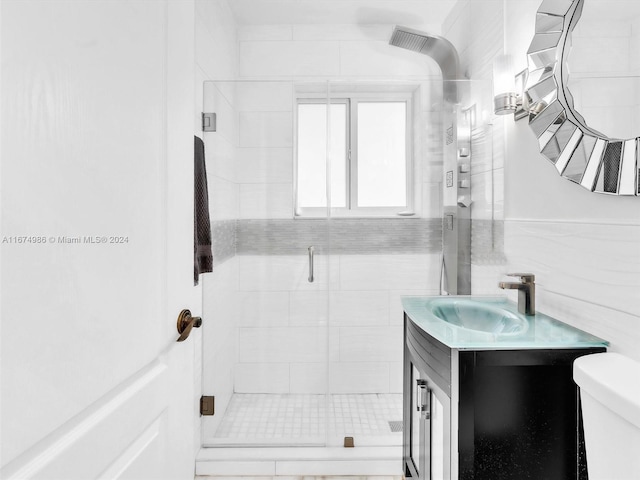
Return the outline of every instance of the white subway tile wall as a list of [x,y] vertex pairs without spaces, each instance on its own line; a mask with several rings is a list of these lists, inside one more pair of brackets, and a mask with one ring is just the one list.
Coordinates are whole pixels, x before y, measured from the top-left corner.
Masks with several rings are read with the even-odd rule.
[[246,255],[238,256],[239,266],[239,288],[241,292],[284,291],[327,291],[330,281],[332,288],[336,288],[338,284],[339,269],[338,268],[339,258],[319,255],[315,257],[314,283],[308,281],[309,273],[307,251],[306,249],[296,255]]
[[384,326],[389,324],[389,299],[388,295],[382,295],[377,291],[331,291],[329,298],[331,311],[331,315],[330,319],[331,325],[340,326]]
[[327,390],[326,385],[327,383],[328,365],[325,361],[318,363],[304,363],[290,364],[290,382],[289,391],[293,394],[324,394]]
[[380,290],[386,293],[389,290],[421,290],[426,293],[436,291],[440,270],[440,253],[430,254],[402,255],[349,255],[339,256],[340,267],[339,284],[341,290]]
[[238,157],[237,170],[238,179],[241,179],[243,183],[248,184],[256,183],[257,184],[293,184],[293,152],[292,148],[248,148],[239,148],[237,152]]
[[359,25],[350,25],[346,24],[338,25],[292,25],[293,40],[300,41],[361,41],[364,39],[371,41],[387,41],[391,36],[393,27],[390,25],[369,25],[365,24]]
[[384,77],[391,74],[398,78],[424,77],[430,75],[438,76],[441,72],[435,61],[429,57],[417,57],[422,61],[416,61],[416,53],[388,45],[388,40],[375,42],[369,41],[357,41],[341,42],[340,47],[340,73],[345,76],[353,76]]
[[241,327],[265,327],[284,326],[289,325],[290,297],[290,291],[245,291],[239,293],[238,312],[238,325]]
[[293,144],[293,117],[291,112],[269,111],[259,111],[257,112],[240,112],[239,117],[239,144],[240,148],[251,147],[274,148],[281,147],[291,147]]
[[287,41],[283,42],[267,41],[242,41],[239,46],[240,55],[239,72],[241,78],[270,77],[318,77],[335,76],[340,74],[340,46],[339,42],[315,41]]
[[[315,391],[327,392],[323,362],[329,359],[329,391],[344,393],[399,393],[401,385],[399,365],[402,359],[402,313],[399,300],[401,294],[437,294],[437,279],[439,275],[439,255],[332,255],[328,262],[320,256],[314,283],[309,283],[306,250],[296,256],[268,255],[237,255],[242,304],[242,325],[239,329],[238,367],[236,371],[236,392],[287,393],[301,392],[304,384]],[[265,384],[270,376],[258,372],[267,372],[271,367],[278,377],[277,386]],[[303,372],[316,372],[323,369],[323,376],[305,380]],[[290,374],[284,373],[283,363],[289,366]]]
[[254,183],[250,184],[240,184],[239,202],[240,218],[245,219],[289,219],[292,217],[294,208],[292,194],[292,183],[267,183],[261,184]]
[[250,26],[244,26],[238,30],[238,42],[264,41],[289,41],[293,40],[293,25],[252,25]]
[[243,363],[237,364],[235,369],[236,377],[234,387],[234,392],[257,392],[265,394],[278,394],[289,390],[290,384],[290,367],[289,363],[261,362],[256,363]]

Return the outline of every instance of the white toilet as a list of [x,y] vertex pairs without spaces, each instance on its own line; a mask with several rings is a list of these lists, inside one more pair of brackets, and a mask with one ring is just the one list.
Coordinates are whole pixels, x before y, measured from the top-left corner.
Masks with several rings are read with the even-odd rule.
[[573,373],[574,379],[579,387],[582,406],[589,480],[640,480],[640,363],[616,353],[603,353],[580,357],[574,362]]

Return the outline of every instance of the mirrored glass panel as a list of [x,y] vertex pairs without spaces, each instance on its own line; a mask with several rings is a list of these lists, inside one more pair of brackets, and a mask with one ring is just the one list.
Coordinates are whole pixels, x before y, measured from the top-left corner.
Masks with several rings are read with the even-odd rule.
[[529,108],[529,123],[537,137],[541,153],[554,164],[561,175],[589,190],[604,194],[637,195],[640,189],[637,138],[640,128],[640,61],[635,53],[640,47],[640,2],[613,2],[602,0],[543,0],[536,17],[536,32],[528,50],[529,74],[524,94]]
[[576,183],[580,183],[584,171],[587,165],[588,160],[594,148],[596,141],[595,137],[583,136],[565,170],[562,175]]
[[599,174],[596,186],[595,191],[602,193],[617,193],[620,169],[622,146],[622,142],[610,142],[605,151],[601,168]]

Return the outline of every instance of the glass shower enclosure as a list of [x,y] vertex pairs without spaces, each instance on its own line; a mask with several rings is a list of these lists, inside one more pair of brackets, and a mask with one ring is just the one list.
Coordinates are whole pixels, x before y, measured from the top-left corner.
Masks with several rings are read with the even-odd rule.
[[216,113],[215,132],[204,132],[212,222],[214,271],[203,279],[204,316],[208,319],[203,338],[203,394],[216,396],[216,415],[203,417],[203,446],[342,446],[352,438],[357,446],[400,445],[402,441],[402,324],[401,295],[438,294],[441,256],[441,216],[440,193],[442,172],[441,79],[426,78],[409,81],[334,81],[240,80],[205,82],[203,111]]

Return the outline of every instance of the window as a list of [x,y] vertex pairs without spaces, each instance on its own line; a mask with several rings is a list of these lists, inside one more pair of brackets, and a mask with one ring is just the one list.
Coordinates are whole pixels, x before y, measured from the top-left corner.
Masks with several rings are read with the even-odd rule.
[[332,216],[375,216],[392,215],[412,209],[412,188],[410,150],[411,115],[409,94],[397,95],[333,98],[329,104],[326,99],[298,99],[297,114],[296,216],[325,216],[328,201],[332,209]]

